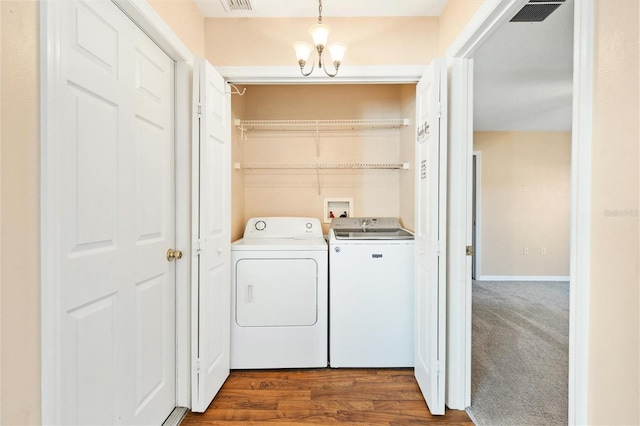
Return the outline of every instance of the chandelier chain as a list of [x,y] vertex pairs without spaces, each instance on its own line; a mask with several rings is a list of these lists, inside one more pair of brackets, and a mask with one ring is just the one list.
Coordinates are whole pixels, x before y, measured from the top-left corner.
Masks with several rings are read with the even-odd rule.
[[319,6],[318,8],[319,12],[318,20],[318,24],[322,24],[322,0],[319,0]]

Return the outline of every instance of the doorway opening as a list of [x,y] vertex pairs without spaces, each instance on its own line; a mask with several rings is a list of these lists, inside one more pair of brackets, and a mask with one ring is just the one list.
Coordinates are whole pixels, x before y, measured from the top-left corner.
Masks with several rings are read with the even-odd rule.
[[[555,424],[567,424],[568,403],[570,224],[573,62],[573,2],[567,2],[544,21],[537,24],[504,22],[473,52],[474,98],[473,152],[471,166],[471,236],[474,248],[482,257],[474,255],[471,266],[473,317],[471,321],[473,354],[471,360],[472,381],[469,410],[479,422],[499,423],[503,422],[530,423],[536,419]],[[558,361],[561,375],[547,375],[532,388],[529,383],[519,384],[524,374],[539,375],[543,365],[536,365],[534,353],[547,349],[545,357]],[[534,403],[530,417],[513,418],[514,413],[525,414],[523,406],[509,405],[517,403],[519,390],[526,392],[528,402],[552,393],[561,404]],[[500,366],[500,374],[492,374],[493,365],[511,356],[516,366],[512,382],[507,381],[510,364]],[[544,343],[554,342],[547,348],[542,344],[534,345],[535,351],[528,345],[538,337],[527,333],[533,328],[550,338]],[[538,31],[554,36],[553,42],[544,42]],[[481,153],[483,166],[478,179],[477,153]],[[536,78],[519,80],[532,70],[536,73]],[[482,345],[493,345],[490,351],[479,349]],[[547,391],[538,396],[533,391],[542,390],[547,385]],[[504,395],[499,392],[499,387],[510,388]],[[515,317],[527,319],[525,324],[516,322]],[[515,300],[528,299],[526,304],[518,305]],[[507,305],[500,304],[511,297],[516,297]],[[543,323],[549,318],[555,318],[552,325]],[[491,383],[489,393],[482,384]],[[544,295],[556,294],[550,301]],[[505,347],[497,342],[510,341]],[[499,324],[509,324],[500,330]],[[535,317],[544,312],[543,318]]]

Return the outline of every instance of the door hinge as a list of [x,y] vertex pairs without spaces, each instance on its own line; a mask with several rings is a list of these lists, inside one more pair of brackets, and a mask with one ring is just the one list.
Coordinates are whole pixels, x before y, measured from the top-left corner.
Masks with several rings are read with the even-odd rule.
[[474,254],[474,247],[469,245],[467,246],[466,247],[466,255],[469,256],[473,256]]
[[193,251],[196,256],[201,254],[202,250],[201,248],[201,244],[200,240],[197,240],[194,245]]
[[201,370],[200,363],[200,358],[196,359],[194,367],[196,374],[200,374]]
[[197,108],[197,113],[199,118],[203,117],[202,116],[202,104],[198,103]]
[[437,241],[435,245],[435,247],[436,255],[440,256],[441,252],[441,242],[439,241]]
[[434,371],[436,376],[439,376],[441,372],[440,365],[439,361],[436,361],[434,365]]

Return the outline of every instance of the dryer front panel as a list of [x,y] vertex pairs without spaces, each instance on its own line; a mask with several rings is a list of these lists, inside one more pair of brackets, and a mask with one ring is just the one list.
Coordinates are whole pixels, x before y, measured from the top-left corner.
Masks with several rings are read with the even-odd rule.
[[251,258],[239,260],[236,264],[236,316],[235,320],[238,326],[243,327],[313,326],[316,322],[318,317],[318,264],[314,259],[304,258],[282,258],[262,259]]

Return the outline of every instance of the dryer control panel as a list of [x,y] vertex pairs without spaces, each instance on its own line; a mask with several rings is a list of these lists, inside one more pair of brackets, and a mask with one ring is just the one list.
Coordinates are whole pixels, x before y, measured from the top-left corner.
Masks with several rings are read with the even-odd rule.
[[262,217],[258,218],[252,218],[247,221],[243,237],[255,239],[294,239],[323,238],[323,233],[321,224],[319,219],[315,218],[301,217]]

